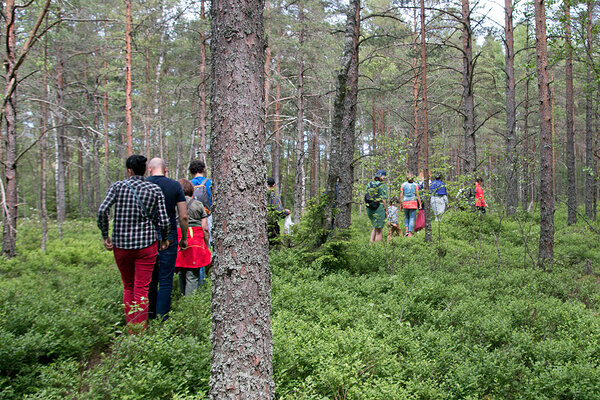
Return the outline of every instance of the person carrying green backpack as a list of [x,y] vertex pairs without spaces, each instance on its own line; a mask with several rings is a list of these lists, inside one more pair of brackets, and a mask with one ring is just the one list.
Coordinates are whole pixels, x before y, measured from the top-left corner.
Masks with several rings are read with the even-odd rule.
[[368,216],[373,227],[371,234],[370,242],[374,242],[381,241],[383,237],[383,228],[385,224],[387,209],[388,189],[385,183],[386,174],[386,170],[378,170],[373,181],[366,185],[365,202]]

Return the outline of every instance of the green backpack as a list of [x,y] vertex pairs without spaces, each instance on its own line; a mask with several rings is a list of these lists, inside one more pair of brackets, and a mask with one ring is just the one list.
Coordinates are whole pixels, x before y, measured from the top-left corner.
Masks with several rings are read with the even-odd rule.
[[372,210],[376,210],[380,207],[379,187],[378,185],[374,185],[370,182],[366,187],[366,192],[364,198],[365,203],[367,208]]

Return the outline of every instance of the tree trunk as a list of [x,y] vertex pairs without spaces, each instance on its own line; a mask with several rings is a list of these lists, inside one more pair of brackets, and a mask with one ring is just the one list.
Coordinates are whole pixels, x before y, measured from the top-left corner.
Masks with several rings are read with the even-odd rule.
[[512,0],[505,0],[505,44],[506,102],[506,125],[505,148],[506,153],[505,158],[505,200],[506,212],[508,216],[513,215],[516,211],[518,199],[517,184],[517,171],[516,167],[517,163],[516,116],[515,74],[514,63],[515,59],[513,33],[513,11]]
[[62,225],[66,218],[66,142],[63,109],[64,111],[64,89],[65,85],[63,73],[64,69],[62,47],[59,45],[56,50],[56,82],[57,88],[55,114],[55,142],[56,164],[55,169],[56,191],[56,203],[57,221],[59,237],[62,239]]
[[338,205],[339,212],[336,218],[336,226],[341,229],[345,229],[349,228],[352,222],[352,210],[354,175],[355,133],[357,104],[358,102],[359,58],[360,14],[360,1],[358,0],[355,8],[352,4],[350,8],[355,10],[353,27],[354,29],[352,39],[352,56],[347,79],[347,91],[344,101],[344,111],[342,124],[340,177]]
[[318,171],[320,155],[319,152],[319,133],[318,128],[315,128],[313,134],[312,138],[311,155],[311,190],[310,194],[312,198],[318,195],[318,190],[319,186],[318,181]]
[[432,231],[430,213],[430,203],[429,199],[430,185],[429,158],[429,142],[428,119],[427,75],[427,55],[425,21],[425,2],[422,0],[420,1],[421,21],[421,44],[420,48],[421,52],[421,73],[422,113],[421,115],[422,135],[424,139],[424,147],[423,151],[424,159],[424,174],[425,192],[421,197],[425,199],[424,203],[425,225],[425,242],[432,242]]
[[[523,170],[522,177],[523,175],[524,188],[522,202],[522,206],[523,210],[527,210],[530,202],[530,198],[532,198],[530,189],[533,185],[533,181],[530,177],[530,157],[532,157],[530,150],[529,123],[529,116],[530,110],[529,103],[530,79],[526,75],[525,80],[525,95],[523,105],[524,111],[523,138],[524,148],[522,152],[523,154]],[[526,62],[530,62],[530,56],[529,47],[530,43],[529,38],[530,26],[529,19],[526,19],[526,39],[525,43],[526,51]]]
[[587,9],[586,34],[587,69],[586,84],[586,123],[585,146],[585,164],[586,168],[585,179],[585,209],[586,217],[594,220],[595,210],[594,202],[596,190],[596,182],[594,173],[595,169],[594,156],[593,103],[593,97],[594,77],[593,70],[594,62],[592,57],[593,45],[592,24],[594,1],[588,0]]
[[80,131],[80,132],[76,140],[77,150],[77,173],[78,195],[78,213],[80,217],[85,217],[84,208],[85,198],[87,194],[86,189],[84,186],[84,172],[83,149],[83,143],[85,136],[85,132]]
[[[145,50],[145,86],[146,84],[145,91],[146,98],[144,122],[145,128],[145,155],[147,159],[151,158],[150,154],[151,142],[151,106],[152,102],[151,95],[150,62],[149,47],[148,45]],[[147,39],[149,35],[148,30],[146,33]]]
[[568,225],[577,223],[577,190],[574,141],[575,141],[574,101],[573,84],[573,66],[572,62],[573,54],[573,50],[571,40],[571,27],[570,0],[564,0],[563,4],[565,15],[565,45],[566,49],[565,72],[566,94],[565,103],[566,113],[566,156],[567,180]]
[[128,157],[133,154],[133,133],[132,110],[132,78],[131,74],[132,60],[131,37],[131,0],[125,0],[126,6],[126,25],[125,40],[126,44],[125,63],[125,78],[126,82],[125,93],[125,102],[126,136],[127,144],[126,148]]
[[6,186],[2,187],[3,221],[3,234],[2,255],[10,258],[16,256],[17,219],[18,215],[17,176],[17,103],[16,88],[18,84],[16,61],[16,44],[14,0],[7,0],[5,4],[5,26],[6,44],[5,65],[6,73],[5,77],[4,108],[4,117],[6,124],[4,163],[4,170]]
[[418,27],[418,23],[416,2],[415,0],[413,18],[415,39],[413,45],[414,56],[412,60],[413,76],[413,126],[410,134],[409,135],[408,157],[409,161],[408,166],[408,171],[414,174],[418,174],[419,154],[419,130],[420,126],[419,115],[419,60],[418,45],[417,43],[419,36],[417,31]]
[[42,71],[42,93],[41,114],[41,127],[40,152],[41,164],[40,177],[41,181],[40,186],[41,227],[42,231],[41,242],[41,250],[45,252],[48,239],[48,222],[47,199],[47,171],[48,165],[47,156],[47,136],[48,128],[47,124],[48,118],[48,107],[47,103],[49,98],[48,93],[47,70],[47,40],[45,37],[44,42],[43,61],[44,63]]
[[[103,113],[104,143],[104,164],[105,174],[106,192],[110,186],[111,182],[110,174],[109,159],[110,150],[109,145],[109,131],[108,122],[109,118],[108,99],[108,91],[107,89],[108,81],[105,77],[104,83],[105,87],[104,89],[103,102]],[[108,62],[104,61],[104,73],[106,74],[107,67],[107,63]]]
[[212,24],[212,134],[211,157],[214,173],[214,254],[212,278],[212,347],[210,389],[210,399],[274,399],[274,388],[272,362],[271,303],[270,296],[271,286],[266,229],[266,166],[264,160],[265,141],[264,116],[264,45],[263,0],[250,0],[243,2],[232,0],[213,0],[211,8]]
[[[274,123],[275,137],[273,144],[274,148],[272,154],[272,174],[278,191],[281,193],[281,150],[280,127],[280,113],[281,107],[280,103],[281,95],[281,84],[278,78],[276,87],[275,112],[275,119]],[[278,77],[279,79],[281,71],[281,63],[279,57],[277,57],[277,65],[276,67]]]
[[475,133],[475,111],[473,87],[473,72],[474,67],[472,51],[472,35],[471,22],[470,18],[471,14],[469,0],[462,0],[462,32],[463,84],[463,108],[464,106],[463,125],[465,140],[464,169],[467,174],[471,174],[475,172],[477,168],[476,146]]
[[[202,27],[200,46],[200,150],[199,159],[206,163],[207,146],[206,117],[206,97],[207,93],[206,76],[206,36]],[[205,1],[201,0],[201,12],[200,17],[203,23],[205,20]]]
[[551,269],[553,261],[554,229],[554,190],[552,172],[552,152],[553,148],[552,137],[550,94],[548,74],[548,62],[545,7],[544,0],[534,0],[536,31],[536,50],[539,100],[540,104],[539,114],[540,118],[540,228],[539,251],[539,265],[545,269]]
[[[348,228],[351,222],[351,203],[352,199],[353,171],[354,135],[358,86],[358,50],[360,27],[360,0],[351,0],[347,15],[344,50],[341,62],[341,67],[337,74],[336,95],[334,101],[328,177],[326,191],[327,201],[324,210],[324,229],[332,229],[333,211],[334,206],[339,209],[335,219],[335,226],[341,228]],[[339,192],[337,200],[335,196],[336,192]]]
[[296,165],[294,195],[294,208],[293,219],[295,223],[299,223],[305,207],[306,198],[305,193],[306,178],[305,167],[305,143],[304,120],[304,63],[303,50],[305,34],[303,2],[301,0],[298,4],[299,10],[298,16],[300,25],[299,40],[298,71],[297,106],[297,130],[296,153]]

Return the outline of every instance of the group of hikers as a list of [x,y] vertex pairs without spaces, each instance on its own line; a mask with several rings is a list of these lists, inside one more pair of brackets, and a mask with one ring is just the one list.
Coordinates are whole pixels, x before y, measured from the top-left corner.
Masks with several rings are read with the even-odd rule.
[[[389,192],[386,183],[386,170],[378,170],[371,182],[367,184],[364,198],[367,212],[373,228],[371,232],[370,242],[383,241],[383,229],[387,221],[388,230],[387,241],[391,241],[393,236],[399,236],[412,237],[416,231],[422,229],[425,223],[421,194],[425,188],[424,180],[419,183],[415,182],[415,176],[409,173],[400,189],[400,199],[394,196],[389,201]],[[431,210],[435,221],[440,221],[449,203],[447,189],[440,174],[436,174],[433,181],[430,181],[429,190]],[[481,185],[484,179],[478,177],[475,181],[474,196],[476,209],[484,213],[487,206]],[[399,207],[404,211],[404,233],[400,225],[399,217]],[[471,196],[472,189],[461,190],[461,194],[468,201]]]
[[[190,295],[204,282],[206,271],[211,262],[210,243],[211,239],[212,217],[210,212],[212,204],[211,180],[206,177],[206,166],[203,161],[193,160],[189,166],[190,180],[184,179],[174,180],[166,177],[167,169],[165,162],[158,157],[147,162],[146,156],[132,155],[126,161],[127,179],[116,182],[108,189],[106,196],[99,208],[97,222],[102,234],[105,248],[112,251],[121,276],[124,289],[123,298],[125,309],[125,318],[131,332],[136,331],[136,327],[145,328],[148,319],[167,319],[170,310],[174,274],[178,271],[180,291],[184,295]],[[109,209],[114,206],[113,235],[109,237]]]
[[[170,312],[174,273],[179,273],[179,287],[182,295],[191,295],[201,286],[211,265],[212,195],[212,181],[207,177],[206,164],[200,160],[193,160],[189,166],[190,179],[173,180],[167,177],[167,165],[161,158],[154,158],[148,162],[143,155],[133,155],[126,159],[127,178],[112,184],[98,210],[97,222],[102,234],[105,248],[113,253],[123,284],[123,300],[125,311],[125,318],[131,332],[146,328],[148,318],[166,320]],[[423,215],[418,211],[423,209],[421,194],[425,186],[416,182],[414,175],[409,174],[400,189],[400,200],[394,196],[388,204],[389,195],[386,181],[386,171],[380,169],[375,175],[374,180],[367,185],[365,197],[367,212],[372,224],[371,242],[381,241],[386,220],[388,224],[388,242],[394,235],[411,237],[424,223]],[[267,178],[267,210],[266,227],[270,246],[276,245],[279,240],[281,219],[290,216],[290,209],[284,209],[275,187],[275,179]],[[447,190],[441,176],[437,175],[430,184],[431,208],[435,219],[439,221],[448,204]],[[482,179],[478,177],[475,186],[476,207],[484,213],[487,206],[481,186]],[[114,206],[113,234],[109,237],[109,210]],[[404,211],[404,233],[399,222],[399,209]]]

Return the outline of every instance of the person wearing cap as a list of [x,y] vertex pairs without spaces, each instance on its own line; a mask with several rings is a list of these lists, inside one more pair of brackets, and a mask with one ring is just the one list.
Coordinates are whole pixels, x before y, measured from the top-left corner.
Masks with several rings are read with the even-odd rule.
[[441,216],[445,211],[448,204],[447,190],[445,184],[443,183],[441,174],[435,174],[435,180],[431,182],[430,187],[431,198],[430,202],[432,211],[435,217],[435,221],[441,221]]
[[407,177],[407,181],[402,184],[401,189],[402,207],[404,211],[406,232],[404,236],[410,237],[413,235],[416,218],[418,210],[421,208],[421,200],[419,194],[419,188],[418,184],[414,182],[414,175],[408,173]]
[[371,235],[370,242],[382,241],[383,237],[383,229],[387,215],[387,209],[388,189],[386,184],[384,183],[386,178],[386,170],[378,170],[373,181],[368,184],[366,188],[365,200],[367,207],[367,214],[371,222],[373,228]]

